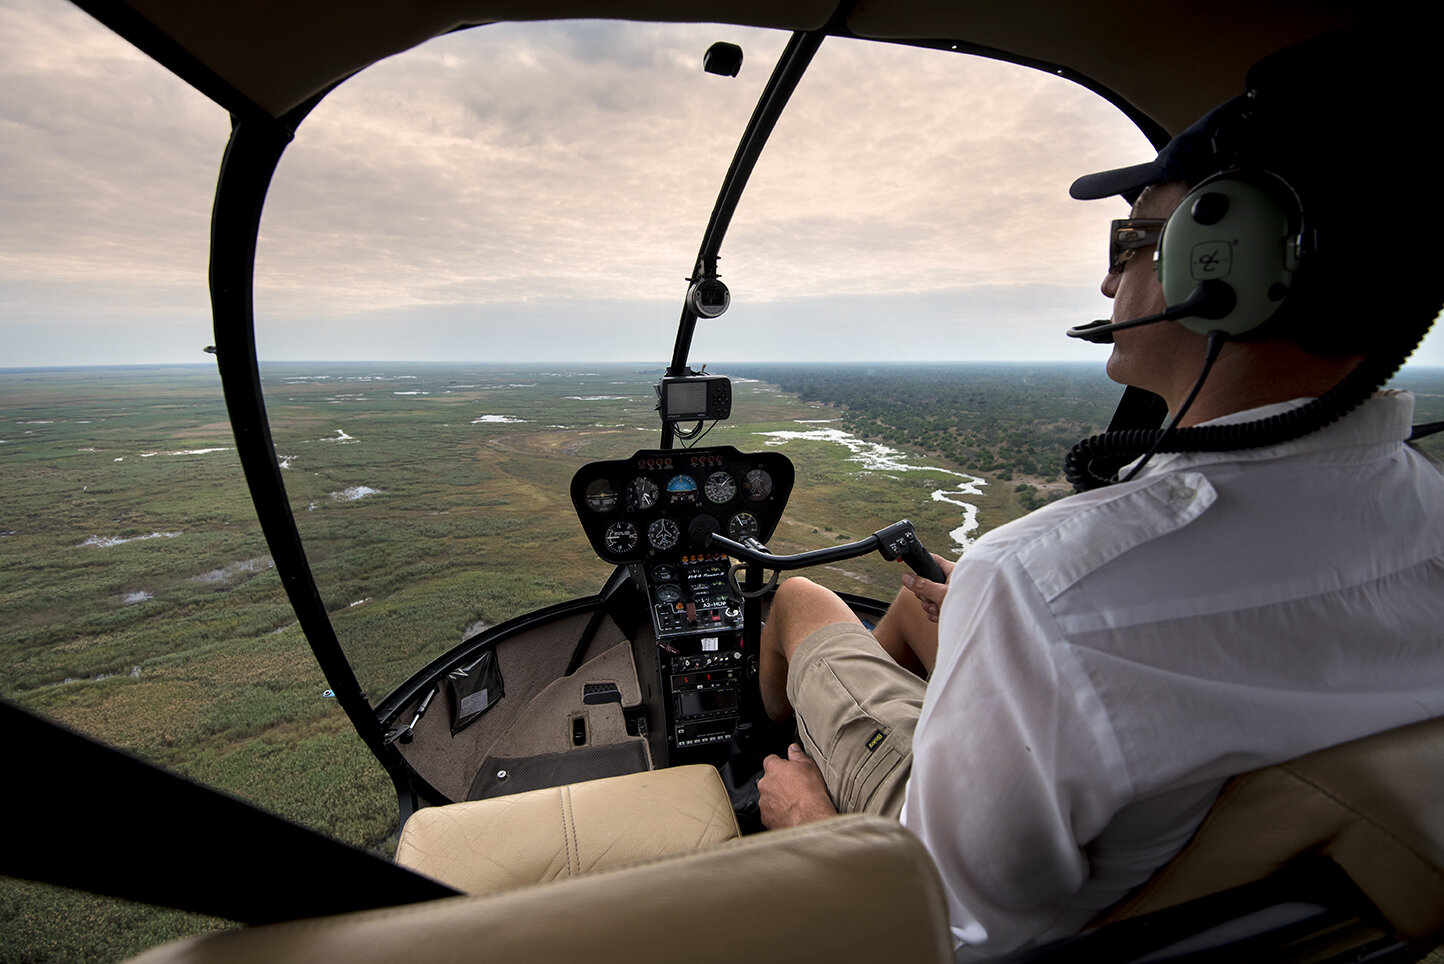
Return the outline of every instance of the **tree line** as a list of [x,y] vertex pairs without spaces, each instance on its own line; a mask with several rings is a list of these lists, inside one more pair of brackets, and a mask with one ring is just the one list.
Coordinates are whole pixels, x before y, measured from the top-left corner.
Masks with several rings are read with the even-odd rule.
[[[803,399],[833,406],[847,429],[862,438],[916,448],[1006,482],[1020,476],[1046,483],[1061,479],[1063,456],[1076,441],[1105,429],[1121,394],[1121,387],[1108,380],[1097,365],[1075,363],[833,364],[753,363],[727,366],[729,374],[763,380]],[[1031,484],[1019,481],[1020,496],[1039,498]]]

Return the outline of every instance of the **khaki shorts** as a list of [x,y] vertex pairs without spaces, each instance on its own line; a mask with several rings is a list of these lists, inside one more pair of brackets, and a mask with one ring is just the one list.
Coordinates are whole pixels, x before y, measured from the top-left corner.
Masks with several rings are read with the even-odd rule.
[[789,666],[787,696],[797,714],[798,731],[805,750],[821,769],[833,802],[840,812],[868,812],[896,818],[901,815],[904,793],[912,762],[912,741],[927,684],[896,663],[861,625],[844,623],[824,627],[810,634],[798,647]]

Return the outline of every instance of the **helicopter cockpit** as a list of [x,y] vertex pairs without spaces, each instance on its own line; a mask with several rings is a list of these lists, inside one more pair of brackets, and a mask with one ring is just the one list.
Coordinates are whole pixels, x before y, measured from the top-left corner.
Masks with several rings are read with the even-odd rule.
[[[312,790],[290,818],[316,827],[331,800],[347,799],[347,846],[291,826],[286,870],[261,894],[241,867],[265,867],[277,820],[246,805],[187,796],[135,761],[87,761],[84,778],[138,787],[99,831],[162,807],[192,828],[233,827],[215,853],[237,871],[200,888],[175,873],[180,851],[53,873],[49,848],[24,847],[11,872],[257,924],[426,902],[456,891],[388,861],[410,819],[557,790],[569,819],[595,781],[702,773],[720,788],[740,880],[768,859],[755,804],[762,756],[785,751],[794,730],[767,720],[758,688],[759,637],[778,578],[794,571],[825,578],[868,627],[883,617],[903,571],[944,581],[933,554],[956,559],[980,533],[1067,491],[1058,470],[989,465],[986,479],[935,457],[947,432],[906,453],[844,431],[826,392],[802,399],[772,357],[852,361],[845,377],[865,380],[965,349],[984,359],[1007,357],[1006,326],[1056,340],[1094,308],[1099,214],[1065,199],[1073,175],[1132,163],[1224,98],[1258,56],[1321,31],[1376,21],[1370,5],[1227,4],[1231,16],[1200,25],[1181,11],[1122,26],[1107,6],[870,4],[547,5],[523,12],[485,0],[403,11],[367,1],[338,32],[326,4],[282,4],[266,16],[159,0],[77,0],[75,4],[221,107],[230,131],[208,226],[213,355],[247,505],[246,564],[275,583],[273,600],[229,573],[218,578],[246,635],[247,654],[220,659],[235,677],[258,672],[268,727],[356,775]],[[1090,432],[1159,425],[1158,400],[1108,384],[1101,373],[1058,404]],[[1170,917],[1153,939],[1143,924],[1100,954],[1189,954],[1191,932],[1256,912],[1252,897]],[[947,923],[925,853],[866,824],[844,847],[908,852],[887,870],[926,906],[922,940]],[[1403,961],[1422,946],[1352,902],[1326,924]],[[851,849],[832,866],[805,855],[777,878],[784,889],[836,872],[842,890],[873,870]],[[276,653],[306,646],[322,671],[292,685],[271,678]],[[650,899],[680,885],[700,905],[711,863],[680,884],[616,877]],[[688,804],[638,798],[591,805],[689,821]],[[83,752],[65,736],[24,729],[27,753]],[[545,930],[520,903],[498,910],[501,930]],[[97,713],[100,697],[41,695],[37,705]],[[241,772],[223,791],[267,794],[265,772]],[[1290,948],[1292,918],[1270,931],[1268,949]],[[1184,48],[1167,41],[1186,25],[1208,39]],[[1032,372],[1016,368],[1008,390],[1025,396]],[[1096,362],[1096,348],[1070,342],[1071,357]],[[1089,952],[1053,948],[1040,961]]]

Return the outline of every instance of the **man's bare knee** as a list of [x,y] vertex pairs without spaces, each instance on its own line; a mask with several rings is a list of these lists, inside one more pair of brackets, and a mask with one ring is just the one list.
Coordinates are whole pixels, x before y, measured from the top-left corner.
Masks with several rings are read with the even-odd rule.
[[807,578],[800,576],[786,578],[778,587],[774,595],[773,604],[774,609],[781,607],[790,612],[798,612],[820,605],[826,605],[825,600],[829,597],[836,598],[835,594]]
[[789,661],[798,645],[814,631],[828,625],[847,622],[861,623],[850,607],[831,591],[803,577],[794,577],[782,582],[774,596],[768,622],[780,649]]

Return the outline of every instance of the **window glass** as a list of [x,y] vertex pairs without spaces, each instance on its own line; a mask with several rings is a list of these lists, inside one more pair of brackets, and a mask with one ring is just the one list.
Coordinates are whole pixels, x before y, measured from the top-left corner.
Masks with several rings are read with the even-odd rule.
[[[599,590],[611,570],[588,547],[569,499],[569,478],[585,458],[620,457],[661,441],[653,385],[670,355],[686,279],[731,155],[787,35],[775,32],[695,25],[606,23],[496,25],[450,35],[370,69],[339,88],[308,117],[278,170],[263,223],[257,270],[257,328],[269,417],[292,506],[332,622],[361,679],[377,700],[431,660],[487,626]],[[742,44],[746,62],[736,79],[703,72],[703,54],[718,39]]]

